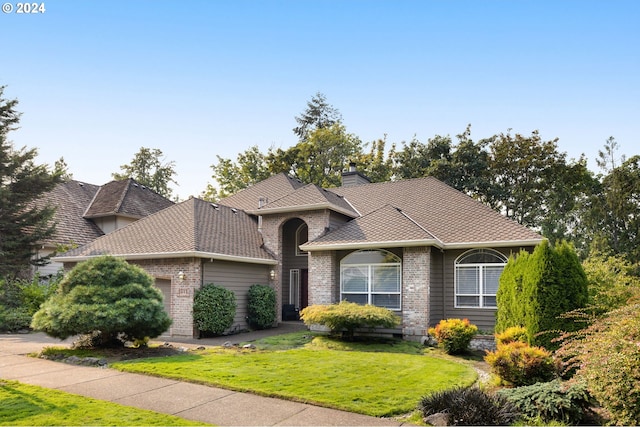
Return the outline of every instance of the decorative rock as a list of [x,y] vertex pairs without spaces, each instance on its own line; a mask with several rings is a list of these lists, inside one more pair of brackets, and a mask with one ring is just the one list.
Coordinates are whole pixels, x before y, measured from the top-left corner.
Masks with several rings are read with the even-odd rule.
[[204,350],[207,348],[204,346],[201,346],[197,347],[197,350]]
[[428,416],[423,420],[429,424],[435,426],[448,426],[448,418],[449,420],[448,414],[440,412],[440,413],[433,414]]
[[246,349],[256,349],[256,346],[252,344],[246,344],[241,348]]
[[232,343],[230,341],[226,341],[222,346],[225,348],[229,348],[233,347]]

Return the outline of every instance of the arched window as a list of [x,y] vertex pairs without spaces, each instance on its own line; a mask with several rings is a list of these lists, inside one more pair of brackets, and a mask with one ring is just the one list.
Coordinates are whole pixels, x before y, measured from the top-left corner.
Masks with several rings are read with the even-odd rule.
[[496,296],[499,278],[507,262],[507,258],[502,254],[494,250],[486,249],[476,249],[463,253],[455,262],[455,307],[464,308],[496,308]]
[[351,253],[342,259],[340,266],[341,299],[361,304],[370,304],[394,310],[401,310],[401,261],[399,257],[390,252],[382,250],[364,250]]
[[296,256],[306,256],[307,252],[300,249],[299,246],[303,244],[308,242],[308,227],[306,223],[302,223],[297,229],[295,235],[295,246]]

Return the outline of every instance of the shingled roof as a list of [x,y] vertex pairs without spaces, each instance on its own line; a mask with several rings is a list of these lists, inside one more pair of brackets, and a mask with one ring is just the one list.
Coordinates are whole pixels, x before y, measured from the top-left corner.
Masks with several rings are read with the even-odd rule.
[[42,243],[54,246],[58,245],[73,244],[82,245],[92,241],[104,234],[100,228],[93,222],[82,217],[86,209],[100,187],[98,186],[73,180],[57,184],[52,191],[45,193],[38,202],[39,205],[54,205],[56,209],[53,220],[56,224],[56,234]]
[[258,209],[248,210],[246,212],[256,215],[287,212],[311,210],[324,209],[330,209],[344,214],[353,218],[360,216],[347,201],[341,196],[328,190],[322,188],[314,184],[308,184],[291,192],[285,196],[275,200],[270,200],[263,206]]
[[197,198],[190,199],[148,216],[104,236],[82,247],[72,250],[57,258],[59,262],[79,261],[87,257],[107,254],[132,259],[193,257],[220,259],[267,264],[275,264],[273,257],[263,248],[261,235],[258,231],[255,218],[237,209],[217,204],[213,204]]
[[115,215],[137,218],[145,217],[151,214],[173,205],[173,202],[160,195],[148,188],[138,183],[133,178],[119,181],[112,181],[100,187],[90,204],[86,205],[85,218],[96,218]]
[[327,249],[332,246],[343,248],[350,246],[357,248],[389,246],[419,246],[432,245],[441,243],[431,234],[398,208],[385,204],[380,208],[361,217],[347,223],[335,231],[319,238],[310,243],[300,246],[304,251],[311,247]]
[[[315,250],[366,245],[375,242],[370,236],[376,236],[380,233],[378,228],[388,229],[388,236],[398,236],[396,245],[391,243],[395,240],[391,238],[386,242],[392,246],[404,245],[402,236],[408,229],[404,228],[405,220],[399,221],[398,215],[389,209],[379,211],[375,217],[375,221],[363,221],[371,214],[387,204],[395,208],[422,230],[432,236],[436,246],[449,249],[466,247],[489,246],[535,245],[543,240],[542,236],[493,210],[479,202],[432,177],[421,178],[330,189],[345,199],[361,214],[362,218],[305,245],[305,250]],[[346,235],[353,236],[360,235],[359,239],[346,239]],[[359,228],[357,232],[353,228]]]
[[222,199],[218,203],[246,211],[250,211],[259,208],[261,204],[265,205],[272,201],[280,199],[288,195],[297,189],[306,185],[299,180],[282,173],[280,173],[254,184],[247,188],[242,190],[235,194]]

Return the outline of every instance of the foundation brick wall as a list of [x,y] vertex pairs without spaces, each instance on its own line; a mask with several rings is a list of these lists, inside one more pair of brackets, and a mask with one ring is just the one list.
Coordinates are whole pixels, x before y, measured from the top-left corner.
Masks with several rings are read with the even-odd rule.
[[[193,311],[193,299],[195,291],[200,288],[201,282],[201,260],[197,258],[182,258],[180,259],[158,259],[134,261],[130,261],[131,264],[135,264],[141,267],[156,279],[163,279],[171,281],[171,315],[173,322],[168,332],[172,336],[178,336],[193,337],[194,331],[192,309]],[[184,274],[184,279],[180,280],[179,273],[181,270]]]
[[402,279],[403,283],[402,296],[403,322],[402,326],[404,338],[417,339],[427,334],[429,319],[430,277],[430,247],[409,247],[403,249]]

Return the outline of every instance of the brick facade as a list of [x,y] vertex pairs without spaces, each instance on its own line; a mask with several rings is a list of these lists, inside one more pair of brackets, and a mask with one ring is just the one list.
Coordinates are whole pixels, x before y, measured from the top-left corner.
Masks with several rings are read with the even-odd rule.
[[[191,337],[194,335],[193,314],[193,299],[195,291],[201,287],[201,260],[197,258],[182,258],[180,259],[155,259],[135,261],[130,261],[130,263],[135,264],[141,267],[156,279],[163,279],[171,281],[171,317],[173,322],[168,333],[172,336],[180,336]],[[183,272],[183,278],[178,274]]]
[[330,304],[338,302],[340,298],[339,291],[339,271],[337,257],[336,253],[331,251],[318,251],[309,254],[309,304]]
[[430,282],[430,257],[431,247],[405,247],[403,251],[402,276],[402,302],[403,322],[402,327],[404,336],[410,338],[414,337],[418,338],[426,335],[429,324]]

